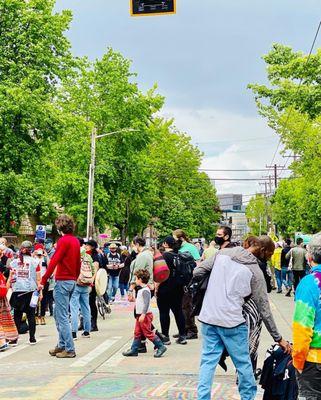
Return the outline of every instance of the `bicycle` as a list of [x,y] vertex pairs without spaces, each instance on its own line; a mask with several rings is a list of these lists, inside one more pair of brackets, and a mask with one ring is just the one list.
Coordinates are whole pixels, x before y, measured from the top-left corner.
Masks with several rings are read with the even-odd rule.
[[111,313],[111,308],[105,301],[104,297],[102,296],[97,295],[97,305],[98,311],[102,318],[105,320],[105,315]]

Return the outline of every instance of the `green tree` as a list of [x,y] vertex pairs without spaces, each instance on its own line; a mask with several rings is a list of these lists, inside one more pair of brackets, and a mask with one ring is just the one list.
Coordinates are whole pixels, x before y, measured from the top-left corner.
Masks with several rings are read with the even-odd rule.
[[[71,12],[54,13],[54,0],[0,0],[0,133],[0,147],[2,156],[0,162],[0,181],[10,180],[17,190],[10,190],[10,195],[6,196],[6,202],[2,203],[3,209],[10,209],[11,218],[18,224],[22,214],[28,211],[37,212],[37,205],[44,200],[39,192],[34,190],[33,195],[39,200],[27,202],[20,197],[20,191],[26,193],[26,199],[29,199],[31,181],[36,185],[35,171],[33,167],[40,155],[45,141],[50,139],[54,140],[62,126],[63,113],[55,104],[58,86],[71,72],[75,65],[75,61],[70,52],[70,45],[64,34],[71,20]],[[1,226],[8,225],[5,219],[5,210],[2,214]]]
[[246,216],[248,220],[248,224],[250,228],[251,234],[256,235],[260,235],[264,233],[268,233],[269,232],[271,217],[271,209],[270,205],[269,200],[266,196],[259,194],[252,198],[246,208]]
[[320,213],[321,205],[319,183],[321,176],[321,164],[320,160],[321,148],[321,91],[320,87],[321,73],[321,48],[309,57],[301,52],[295,52],[289,47],[275,44],[269,54],[263,57],[267,65],[268,78],[270,85],[263,85],[253,84],[248,86],[253,90],[260,114],[267,118],[269,124],[279,135],[285,150],[293,152],[296,156],[296,160],[291,164],[292,174],[289,181],[282,181],[273,199],[273,208],[275,220],[282,233],[293,233],[297,231],[315,232],[320,230],[321,217]]

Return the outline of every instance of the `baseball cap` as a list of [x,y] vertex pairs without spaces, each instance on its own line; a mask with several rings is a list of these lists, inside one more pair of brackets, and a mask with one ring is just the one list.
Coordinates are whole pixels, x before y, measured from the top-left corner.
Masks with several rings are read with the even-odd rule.
[[95,249],[99,248],[98,247],[98,245],[96,241],[94,240],[87,240],[89,241],[85,242],[85,245],[88,245],[94,248]]

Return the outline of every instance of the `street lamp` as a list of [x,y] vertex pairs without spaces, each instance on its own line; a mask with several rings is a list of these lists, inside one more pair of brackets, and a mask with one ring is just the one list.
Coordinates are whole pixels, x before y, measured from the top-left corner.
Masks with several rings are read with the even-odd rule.
[[93,208],[94,184],[95,173],[96,151],[96,140],[106,136],[110,136],[116,134],[124,132],[133,132],[138,130],[130,128],[122,129],[117,131],[105,133],[106,134],[97,135],[97,131],[96,128],[93,128],[91,134],[91,159],[89,167],[88,193],[87,214],[87,234],[86,232],[87,239],[91,239],[93,236],[94,227]]

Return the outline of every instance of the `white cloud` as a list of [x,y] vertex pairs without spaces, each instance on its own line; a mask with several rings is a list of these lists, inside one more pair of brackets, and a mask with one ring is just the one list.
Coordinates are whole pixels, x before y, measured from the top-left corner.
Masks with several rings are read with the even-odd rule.
[[[165,108],[161,114],[167,118],[174,118],[176,127],[180,130],[189,134],[192,138],[193,143],[197,144],[204,153],[202,168],[209,169],[264,169],[272,160],[278,141],[278,137],[275,132],[268,127],[266,122],[261,116],[245,116],[215,109],[204,109],[198,110],[178,108]],[[235,193],[250,194],[262,191],[263,187],[254,181],[215,181],[218,193]],[[211,178],[260,178],[268,173],[260,172],[207,172]],[[283,164],[284,160],[278,155],[275,161]]]

